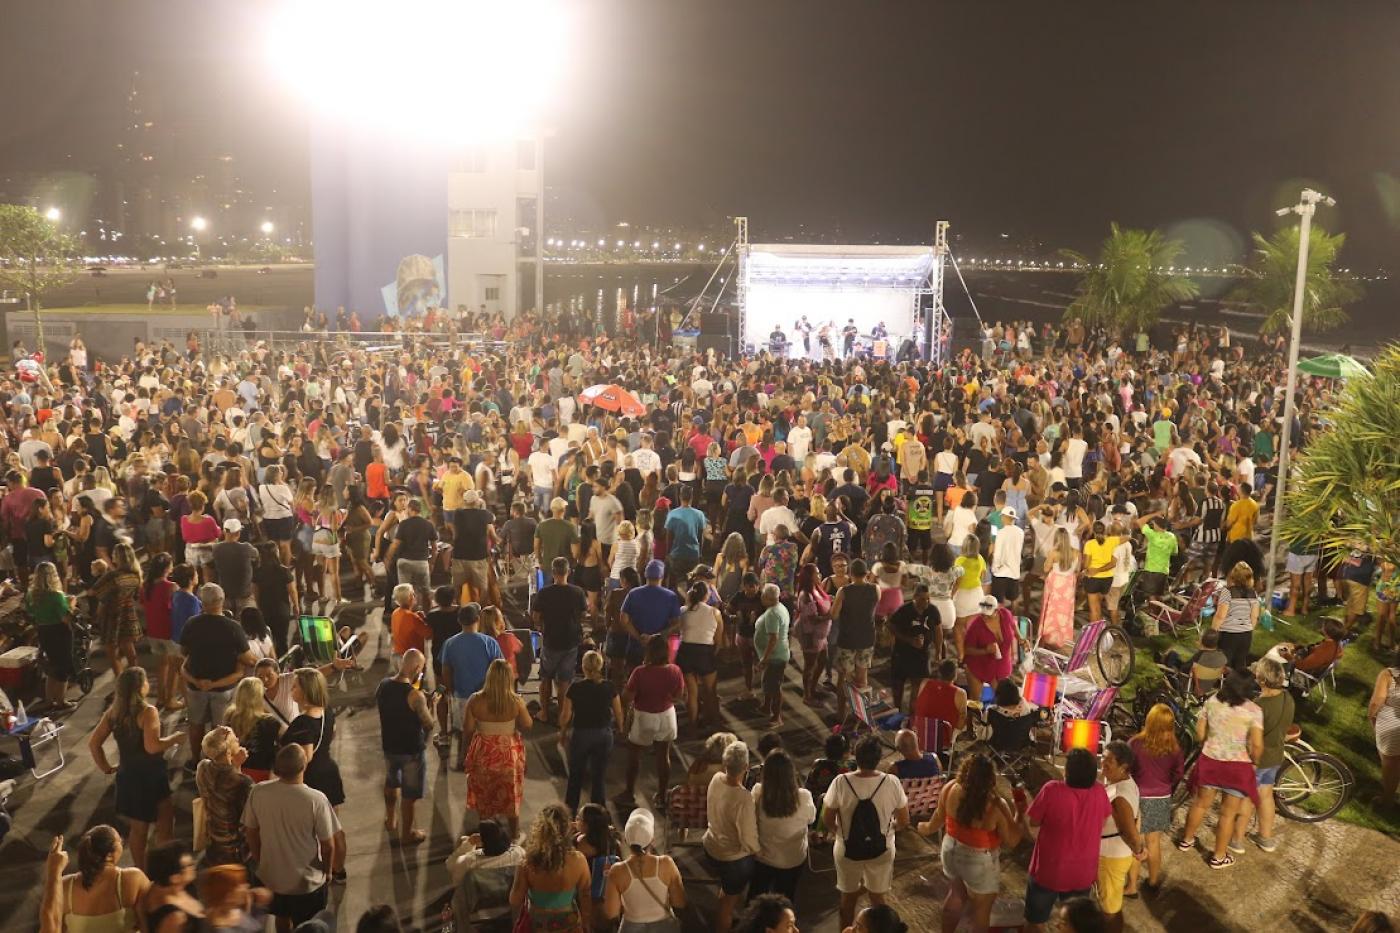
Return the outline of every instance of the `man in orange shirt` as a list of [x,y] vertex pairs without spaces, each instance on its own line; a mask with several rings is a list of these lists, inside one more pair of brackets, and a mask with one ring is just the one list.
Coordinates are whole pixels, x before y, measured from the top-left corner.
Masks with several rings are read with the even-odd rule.
[[414,649],[426,654],[426,641],[432,637],[432,630],[427,624],[422,614],[415,609],[416,594],[412,585],[401,582],[394,589],[393,596],[396,607],[391,618],[392,651],[391,670],[398,672],[405,654]]

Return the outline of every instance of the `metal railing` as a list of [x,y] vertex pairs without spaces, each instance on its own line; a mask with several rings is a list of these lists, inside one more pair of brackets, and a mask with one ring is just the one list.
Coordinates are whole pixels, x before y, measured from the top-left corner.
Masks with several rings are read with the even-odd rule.
[[237,353],[254,347],[261,343],[272,349],[291,349],[329,343],[335,350],[360,350],[372,352],[430,349],[441,350],[461,349],[502,351],[510,345],[509,341],[496,340],[485,334],[475,332],[452,334],[430,333],[319,331],[224,328],[185,328],[176,333],[151,335],[158,339],[169,339],[173,342],[183,343],[191,332],[195,334],[204,352]]

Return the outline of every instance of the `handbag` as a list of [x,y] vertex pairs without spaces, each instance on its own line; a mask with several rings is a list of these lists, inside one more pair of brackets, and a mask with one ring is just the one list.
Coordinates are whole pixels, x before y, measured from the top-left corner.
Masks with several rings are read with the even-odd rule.
[[196,851],[203,851],[208,845],[209,841],[205,800],[201,797],[196,797],[192,799],[193,847]]
[[512,928],[512,933],[533,933],[533,924],[531,918],[528,898],[516,918]]

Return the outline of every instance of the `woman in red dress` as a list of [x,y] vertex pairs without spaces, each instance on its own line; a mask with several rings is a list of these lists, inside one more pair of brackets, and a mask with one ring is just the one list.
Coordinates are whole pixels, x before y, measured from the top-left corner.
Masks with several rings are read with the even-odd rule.
[[518,836],[520,806],[523,796],[526,757],[521,732],[530,728],[532,720],[524,701],[514,690],[514,678],[510,666],[504,659],[493,660],[488,669],[483,688],[469,699],[465,708],[463,731],[472,735],[466,758],[468,781],[467,803],[482,819],[503,818],[508,822],[512,839]]

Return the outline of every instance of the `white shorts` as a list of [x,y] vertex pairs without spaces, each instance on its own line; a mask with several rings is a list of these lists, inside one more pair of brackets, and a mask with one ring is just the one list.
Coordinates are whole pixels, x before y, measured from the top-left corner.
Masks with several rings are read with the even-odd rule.
[[662,713],[649,713],[634,709],[632,724],[627,738],[631,744],[644,747],[660,742],[674,741],[678,734],[677,719],[674,706]]
[[954,630],[957,615],[954,602],[951,598],[931,601],[939,613],[940,625],[943,630],[949,632]]
[[860,861],[850,860],[839,854],[834,858],[838,891],[844,894],[858,893],[863,887],[869,893],[880,895],[889,892],[892,886],[894,851],[892,845],[885,854],[875,859]]
[[195,568],[213,565],[213,543],[202,543],[200,544],[186,544],[186,561]]
[[981,587],[969,589],[958,588],[954,593],[954,605],[957,618],[963,618],[975,615],[979,612],[979,603],[985,594]]
[[465,709],[470,697],[459,697],[452,693],[449,693],[449,710],[451,729],[458,732],[462,731],[463,721],[465,713]]
[[336,542],[323,543],[317,541],[313,541],[312,548],[313,555],[320,558],[337,558],[341,556],[341,551],[340,544]]
[[1315,572],[1319,559],[1317,554],[1300,555],[1289,552],[1286,557],[1286,572],[1293,575],[1301,575],[1305,573]]

